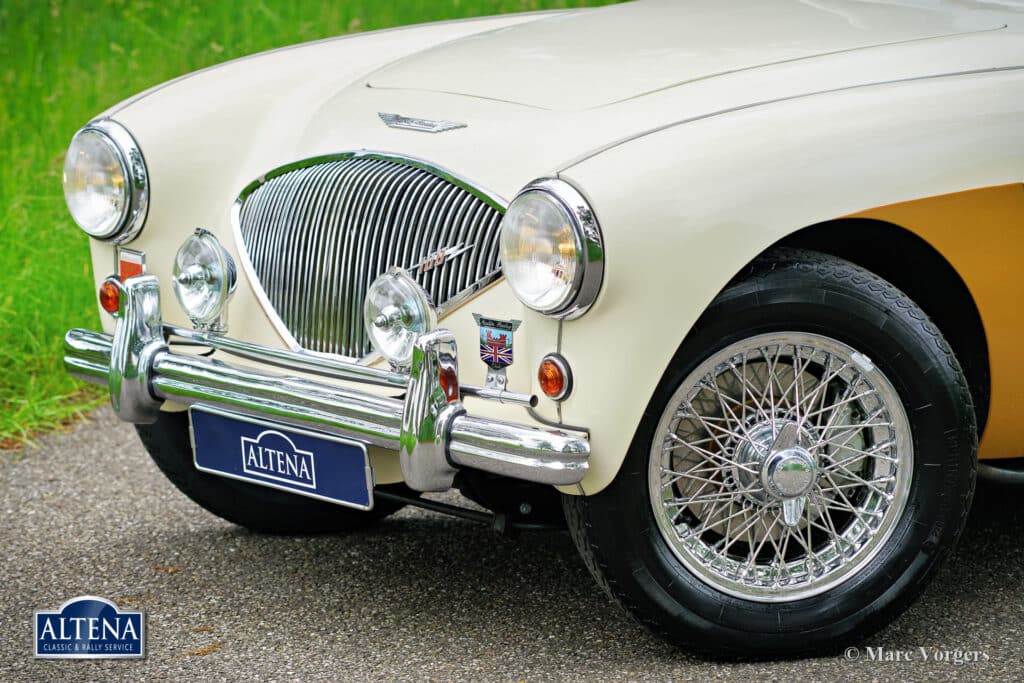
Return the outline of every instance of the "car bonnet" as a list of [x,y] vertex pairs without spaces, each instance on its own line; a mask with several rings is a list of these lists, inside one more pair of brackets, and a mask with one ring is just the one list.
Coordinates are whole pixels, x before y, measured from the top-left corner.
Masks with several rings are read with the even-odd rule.
[[738,2],[657,0],[561,14],[535,21],[459,39],[416,54],[373,73],[366,83],[372,88],[440,92],[510,102],[548,110],[583,110],[619,102],[686,83],[763,66],[874,47],[1000,28],[1000,23],[989,16],[964,10],[964,3],[870,2],[843,0],[742,0]]

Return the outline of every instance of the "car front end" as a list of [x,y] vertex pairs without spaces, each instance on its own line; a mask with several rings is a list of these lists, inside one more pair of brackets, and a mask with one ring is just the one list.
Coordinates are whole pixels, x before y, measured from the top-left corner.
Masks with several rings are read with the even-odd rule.
[[[137,425],[197,405],[351,439],[368,448],[371,483],[403,483],[417,491],[449,489],[456,468],[469,468],[538,483],[572,487],[587,474],[589,449],[586,427],[561,428],[557,403],[567,398],[571,371],[558,355],[558,320],[585,310],[600,291],[602,260],[599,229],[591,214],[583,224],[572,203],[582,197],[555,177],[529,187],[534,164],[496,165],[475,150],[494,135],[483,122],[509,118],[475,115],[472,126],[462,124],[469,112],[456,98],[372,89],[363,75],[375,65],[446,39],[538,19],[527,15],[413,28],[315,44],[296,51],[250,58],[205,72],[109,111],[83,128],[73,140],[64,174],[69,209],[90,236],[104,331],[71,330],[66,337],[65,364],[74,375],[108,386],[116,414]],[[498,229],[510,200],[526,185],[525,203],[547,198],[566,234],[539,237],[571,254],[548,253],[559,273],[543,287],[562,286],[538,306],[548,312],[489,348],[484,330],[518,325],[525,309],[500,279]],[[248,94],[215,110],[195,111],[196,97],[229,88]],[[558,376],[557,401],[545,397],[535,376],[543,366]],[[294,76],[311,64],[322,66],[301,83]],[[292,486],[290,491],[315,496],[321,492]]]
[[[665,637],[687,648],[727,655],[817,652],[871,634],[910,605],[958,537],[973,493],[982,387],[973,343],[949,345],[930,318],[944,311],[897,266],[856,249],[861,211],[888,208],[887,238],[907,245],[913,225],[891,208],[992,187],[1011,209],[1019,203],[1019,39],[1004,11],[840,1],[843,11],[794,2],[680,3],[654,0],[586,11],[500,17],[379,32],[262,54],[206,70],[112,108],[79,131],[66,158],[65,189],[71,214],[89,235],[103,330],[69,330],[63,359],[69,373],[107,387],[115,414],[136,426],[151,457],[177,487],[214,514],[256,530],[287,533],[352,529],[410,503],[479,518],[500,528],[567,528],[591,572],[613,597]],[[492,514],[422,500],[418,494],[457,488]]]

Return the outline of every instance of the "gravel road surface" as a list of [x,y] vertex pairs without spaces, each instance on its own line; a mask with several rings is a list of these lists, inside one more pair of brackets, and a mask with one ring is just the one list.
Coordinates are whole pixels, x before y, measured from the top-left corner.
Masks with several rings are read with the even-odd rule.
[[[848,654],[801,661],[726,663],[700,661],[666,646],[622,615],[593,583],[566,534],[540,531],[511,539],[499,537],[484,526],[409,508],[369,531],[339,536],[291,538],[260,536],[217,519],[191,503],[163,478],[137,441],[133,430],[102,409],[91,420],[22,452],[0,452],[0,554],[0,680],[601,680],[775,679],[826,680],[990,679],[1024,680],[1024,548],[1019,531],[1024,523],[1024,490],[980,485],[974,511],[959,550],[919,603],[891,627]],[[37,660],[32,657],[32,611],[56,608],[67,599],[84,594],[98,595],[147,612],[147,658],[143,660]]]

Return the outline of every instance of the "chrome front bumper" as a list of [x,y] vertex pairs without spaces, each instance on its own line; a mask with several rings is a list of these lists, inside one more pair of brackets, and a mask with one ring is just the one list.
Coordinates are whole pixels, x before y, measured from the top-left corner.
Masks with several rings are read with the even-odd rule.
[[[458,377],[457,352],[454,336],[443,328],[423,335],[417,341],[409,373],[399,373],[309,354],[262,347],[220,336],[208,335],[164,325],[161,315],[158,278],[143,274],[124,281],[114,336],[76,328],[66,333],[64,363],[71,375],[109,387],[112,407],[123,421],[152,424],[165,400],[184,405],[202,404],[293,426],[309,428],[397,451],[406,485],[423,492],[450,489],[458,468],[473,468],[513,478],[553,485],[577,484],[587,472],[590,447],[584,436],[469,416],[451,379]],[[218,350],[273,366],[360,384],[390,387],[405,398],[377,396],[316,380],[242,367],[199,356],[170,352],[168,337],[179,336]]]

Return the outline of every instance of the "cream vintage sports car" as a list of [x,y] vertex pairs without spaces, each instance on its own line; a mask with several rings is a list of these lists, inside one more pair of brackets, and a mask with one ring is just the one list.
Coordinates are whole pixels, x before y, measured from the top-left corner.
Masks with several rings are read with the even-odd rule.
[[[599,585],[652,630],[690,650],[720,655],[787,655],[825,651],[878,631],[919,596],[963,530],[978,469],[1014,479],[1024,437],[1022,225],[1024,216],[1024,11],[1008,2],[654,0],[592,10],[514,15],[409,27],[311,43],[241,59],[157,86],[101,114],[74,135],[63,179],[70,213],[91,239],[104,330],[69,330],[64,361],[70,373],[109,387],[111,403],[173,483],[201,506],[234,523],[276,534],[361,528],[409,503],[486,520],[503,530],[566,525]],[[418,498],[455,487],[494,515]]]

